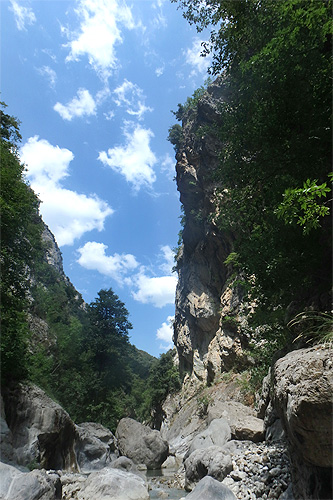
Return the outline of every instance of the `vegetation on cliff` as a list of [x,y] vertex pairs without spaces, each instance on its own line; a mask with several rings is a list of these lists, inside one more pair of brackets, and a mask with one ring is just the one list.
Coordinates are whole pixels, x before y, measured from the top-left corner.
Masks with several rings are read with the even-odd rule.
[[[286,307],[293,303],[289,314],[294,314],[309,306],[319,310],[328,310],[330,306],[331,266],[330,170],[331,166],[331,15],[332,5],[330,1],[282,0],[278,2],[271,0],[218,1],[178,0],[179,5],[184,11],[185,18],[196,25],[198,30],[211,29],[210,40],[203,45],[203,53],[212,53],[213,59],[210,71],[214,75],[222,74],[225,99],[219,110],[222,117],[218,132],[221,143],[220,164],[213,175],[219,192],[218,225],[221,231],[232,234],[235,239],[233,251],[226,262],[238,275],[237,286],[241,285],[256,302],[256,324],[270,323],[274,326],[282,322]],[[189,105],[178,105],[177,119],[190,120]],[[177,129],[177,145],[182,132]],[[169,138],[174,140],[174,133],[170,133]]]

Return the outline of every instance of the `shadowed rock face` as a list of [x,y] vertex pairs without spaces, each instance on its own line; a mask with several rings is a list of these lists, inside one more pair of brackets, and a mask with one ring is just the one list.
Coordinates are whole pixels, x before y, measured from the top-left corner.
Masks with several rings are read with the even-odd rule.
[[212,382],[220,370],[228,370],[238,361],[244,358],[242,351],[242,340],[238,331],[226,324],[222,325],[221,319],[223,315],[239,315],[242,298],[237,290],[232,291],[227,285],[228,272],[224,263],[231,250],[232,235],[221,234],[214,222],[216,214],[217,186],[212,175],[219,163],[218,151],[222,149],[219,140],[211,131],[206,132],[212,126],[218,125],[221,120],[219,107],[223,99],[223,83],[218,79],[200,99],[197,110],[189,110],[183,120],[183,143],[176,156],[177,186],[180,196],[180,200],[184,207],[185,221],[182,238],[183,244],[177,259],[178,281],[176,296],[176,308],[174,328],[174,340],[178,353],[181,372],[188,371],[202,381]]
[[326,345],[291,352],[284,357],[278,360],[273,368],[272,386],[273,390],[273,403],[282,421],[289,439],[292,465],[293,487],[296,498],[316,498],[325,499],[332,498],[332,433],[333,423],[332,419],[333,373],[333,350]]
[[7,423],[13,437],[12,442],[14,450],[14,461],[25,466],[31,463],[38,463],[46,469],[52,469],[77,470],[77,465],[74,447],[76,436],[76,430],[74,424],[65,410],[52,400],[37,386],[25,384],[20,384],[5,391],[4,396]]

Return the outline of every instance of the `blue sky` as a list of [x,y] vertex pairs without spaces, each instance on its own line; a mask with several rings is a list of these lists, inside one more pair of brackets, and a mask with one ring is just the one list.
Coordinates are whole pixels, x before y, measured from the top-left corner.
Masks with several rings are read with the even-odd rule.
[[200,44],[205,38],[186,22],[177,6],[168,0],[133,0],[127,3],[119,0],[37,0],[31,1],[1,0],[1,99],[8,105],[7,112],[21,119],[22,142],[20,154],[27,167],[27,179],[42,201],[40,210],[44,220],[54,234],[62,252],[65,272],[87,302],[93,301],[100,289],[111,287],[128,309],[133,328],[130,334],[132,344],[156,356],[170,347],[172,330],[170,325],[174,312],[174,299],[177,276],[171,271],[174,264],[172,248],[176,247],[180,228],[180,204],[175,182],[175,162],[173,148],[167,140],[168,128],[176,121],[171,112],[206,81],[209,59],[200,57]]

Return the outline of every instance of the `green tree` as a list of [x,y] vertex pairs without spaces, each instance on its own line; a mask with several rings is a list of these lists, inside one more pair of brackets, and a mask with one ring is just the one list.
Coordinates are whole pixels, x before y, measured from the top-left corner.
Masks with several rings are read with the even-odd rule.
[[223,73],[225,101],[221,108],[223,116],[220,136],[223,147],[220,152],[220,166],[214,174],[221,188],[219,225],[223,231],[230,231],[236,236],[233,252],[237,253],[238,267],[257,302],[269,311],[297,299],[300,308],[312,298],[322,308],[328,307],[329,302],[331,241],[329,211],[325,195],[328,191],[327,179],[331,166],[331,42],[332,28],[331,17],[332,1],[286,0],[266,0],[262,2],[255,0],[209,0],[204,3],[198,0],[179,0],[186,18],[200,30],[211,26],[211,36],[205,50],[213,53],[212,74]]
[[20,162],[17,145],[21,137],[19,131],[19,121],[4,112],[5,104],[0,102],[1,138],[0,148],[1,160],[1,193],[0,198],[1,220],[1,254],[0,258],[1,270],[1,283],[0,287],[1,301],[1,358],[2,368],[1,373],[3,382],[9,379],[19,379],[27,375],[27,344],[29,332],[25,313],[27,305],[26,298],[29,287],[31,274],[34,261],[41,247],[40,239],[41,229],[39,214],[39,200],[35,194],[28,185],[24,177],[24,165]]

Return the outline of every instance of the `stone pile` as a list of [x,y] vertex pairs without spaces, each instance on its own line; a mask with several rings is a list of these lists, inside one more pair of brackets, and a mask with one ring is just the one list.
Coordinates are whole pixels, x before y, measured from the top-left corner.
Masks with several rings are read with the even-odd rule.
[[[281,499],[282,494],[287,490],[291,480],[289,470],[289,460],[286,446],[286,442],[264,443],[257,444],[252,442],[239,441],[235,447],[235,451],[232,455],[232,463],[233,469],[222,482],[225,485],[230,488],[238,500],[254,500]],[[234,441],[229,444],[235,444]]]

